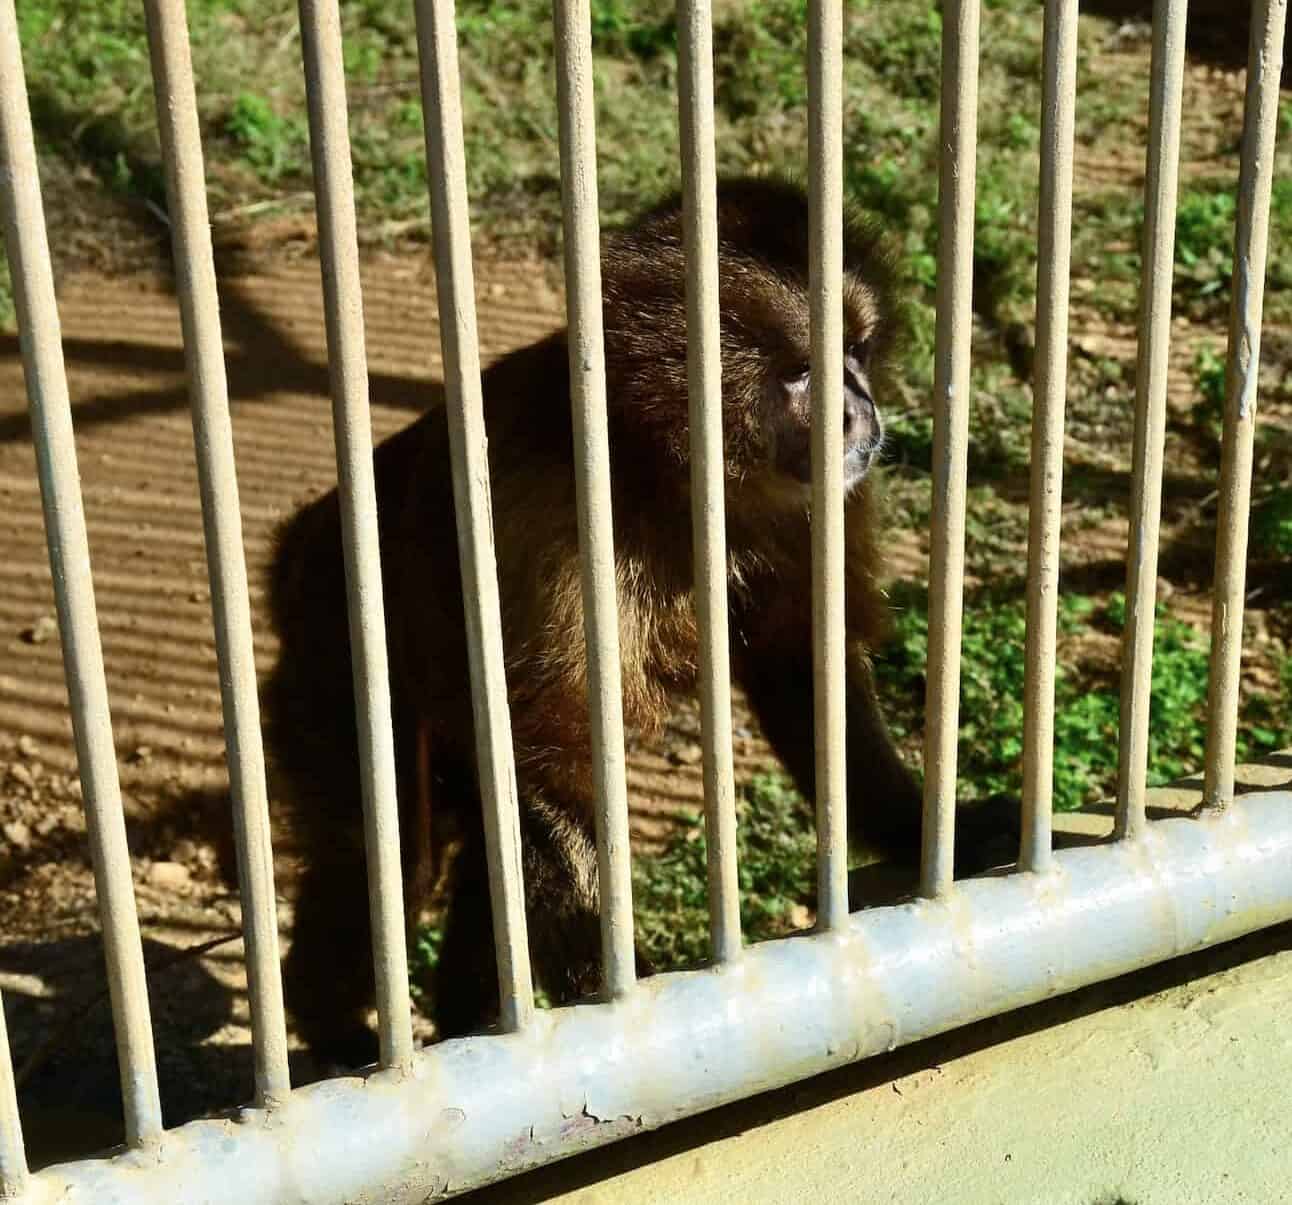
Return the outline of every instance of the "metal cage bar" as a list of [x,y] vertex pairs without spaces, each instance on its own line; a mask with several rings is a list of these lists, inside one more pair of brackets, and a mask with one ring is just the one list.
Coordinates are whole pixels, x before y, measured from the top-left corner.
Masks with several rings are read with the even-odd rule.
[[1144,830],[1162,471],[1165,428],[1174,244],[1187,0],[1154,0],[1141,309],[1139,329],[1130,534],[1128,560],[1126,623],[1123,642],[1116,833],[1123,838],[1137,838]]
[[711,950],[717,962],[738,958],[742,947],[737,859],[728,616],[718,256],[717,198],[713,82],[712,7],[710,0],[680,0],[678,13],[679,105],[683,193],[683,220],[688,268],[687,297],[689,416],[691,439],[692,513],[696,574],[694,592],[700,651],[700,691]]
[[319,246],[326,319],[351,654],[356,711],[381,1066],[406,1066],[413,1050],[406,930],[404,917],[396,775],[362,301],[339,9],[336,0],[300,0],[299,11],[319,234]]
[[104,944],[128,1143],[137,1146],[157,1140],[163,1129],[144,966],[114,746],[54,284],[13,0],[0,0],[0,195],[7,256],[11,270],[68,695]]
[[943,9],[939,242],[936,299],[933,477],[933,506],[930,555],[929,620],[921,893],[932,898],[949,892],[954,874],[954,840],[969,413],[978,74],[979,0],[949,0]]
[[1050,865],[1053,782],[1056,646],[1070,278],[1078,0],[1046,0],[1044,33],[1037,302],[1037,350],[1032,427],[1024,707],[1021,868],[1042,873]]
[[247,577],[216,282],[205,191],[203,159],[184,0],[144,0],[164,168],[182,329],[190,388],[193,428],[213,614],[242,903],[257,1103],[281,1100],[290,1090],[264,756],[260,723]]
[[1260,357],[1261,327],[1275,140],[1278,122],[1287,0],[1254,0],[1239,184],[1219,496],[1207,734],[1204,779],[1204,801],[1220,807],[1233,800],[1240,680],[1248,525]]
[[595,159],[594,103],[589,0],[555,0],[555,20],[565,268],[576,487],[592,732],[598,861],[605,988],[611,998],[625,995],[636,981],[618,622],[616,561],[614,554]]
[[843,205],[842,136],[842,0],[812,0],[808,10],[809,188],[809,257],[811,404],[813,650],[816,814],[818,850],[818,925],[825,930],[840,928],[848,916],[846,710],[846,647],[844,597],[845,546],[842,423],[843,408],[842,243]]
[[534,998],[528,946],[516,779],[505,670],[501,612],[495,560],[472,263],[456,35],[453,0],[417,0],[416,9],[440,320],[460,558],[465,603],[479,775],[482,796],[503,1028],[520,1029],[533,1020]]
[[[29,1176],[17,1099],[15,1078],[4,1013],[3,998],[0,996],[0,1200],[18,1199],[29,1185]],[[0,64],[9,67],[4,55],[0,50]],[[0,24],[5,19],[0,14]]]

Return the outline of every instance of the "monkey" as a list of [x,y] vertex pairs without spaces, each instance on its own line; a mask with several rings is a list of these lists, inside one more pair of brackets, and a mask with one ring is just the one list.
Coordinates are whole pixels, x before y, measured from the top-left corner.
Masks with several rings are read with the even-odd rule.
[[[557,1004],[593,995],[601,985],[592,749],[579,561],[568,343],[563,331],[502,358],[482,374],[504,653],[514,751],[530,948],[535,977]],[[814,797],[808,208],[802,188],[778,178],[722,179],[717,193],[721,366],[731,666],[776,754],[806,798]],[[405,885],[411,915],[427,888],[427,859],[447,830],[461,842],[438,964],[427,987],[440,1035],[469,1033],[497,1015],[498,998],[445,410],[437,406],[377,447],[375,462]],[[372,1038],[362,1022],[373,984],[338,498],[334,491],[303,507],[280,532],[271,573],[270,604],[282,651],[265,692],[270,743],[305,863],[284,982],[287,1001],[303,1039],[344,1062],[372,1061]],[[603,243],[603,315],[623,709],[627,729],[647,740],[663,726],[672,695],[695,690],[699,641],[693,604],[685,256],[680,201],[675,195]],[[872,469],[881,453],[884,432],[876,398],[890,381],[901,330],[894,299],[896,264],[874,222],[850,209],[844,218],[842,411],[830,418],[842,442],[845,525],[847,789],[849,834],[911,866],[919,861],[921,794],[882,721],[870,665],[886,631],[887,605],[880,584],[882,543]]]

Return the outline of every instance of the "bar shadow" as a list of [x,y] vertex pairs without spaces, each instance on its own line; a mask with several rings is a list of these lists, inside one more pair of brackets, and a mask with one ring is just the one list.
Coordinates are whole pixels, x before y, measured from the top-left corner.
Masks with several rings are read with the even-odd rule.
[[[124,1141],[119,1074],[99,935],[82,935],[46,942],[15,943],[0,949],[0,972],[10,977],[4,1003],[15,1070],[19,1078],[19,1100],[28,1159],[33,1168],[102,1151]],[[143,941],[164,1122],[171,1127],[250,1097],[253,1091],[250,1044],[204,1044],[233,1020],[236,994],[185,948],[146,937]]]
[[[320,361],[299,345],[276,319],[250,297],[238,278],[225,275],[218,279],[220,306],[230,401],[237,404],[262,403],[281,393],[295,393],[317,398],[330,406],[331,388],[326,358]],[[63,340],[64,357],[69,366],[126,369],[163,378],[183,376],[185,363],[181,349],[113,339],[71,339]],[[185,409],[190,402],[186,379],[152,389],[105,393],[73,401],[73,423],[78,432],[136,417]],[[443,403],[443,386],[428,379],[375,371],[370,374],[370,396],[375,403],[418,413]],[[0,417],[0,442],[31,440],[30,416],[25,410]],[[0,337],[0,360],[20,357],[19,337],[4,333]]]

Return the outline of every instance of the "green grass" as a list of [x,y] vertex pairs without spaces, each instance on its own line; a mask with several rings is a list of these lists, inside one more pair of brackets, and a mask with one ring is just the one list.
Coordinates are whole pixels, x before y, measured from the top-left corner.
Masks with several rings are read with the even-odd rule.
[[1251,522],[1251,542],[1254,550],[1260,555],[1276,558],[1292,559],[1292,487],[1283,486],[1270,489],[1262,497],[1258,497],[1253,507]]
[[[959,763],[962,801],[1020,792],[1025,662],[1025,606],[1020,598],[987,592],[968,600],[962,632]],[[1065,664],[1064,651],[1086,635],[1119,640],[1125,617],[1125,597],[1116,593],[1103,602],[1087,596],[1064,594],[1060,604],[1060,657],[1055,696],[1055,807],[1066,810],[1110,796],[1114,789],[1117,771],[1119,684],[1115,674],[1083,663]],[[1202,760],[1208,673],[1208,649],[1198,632],[1158,608],[1151,689],[1149,763],[1151,785],[1162,785],[1196,769]],[[895,592],[896,619],[894,644],[876,663],[877,681],[897,736],[916,748],[922,733],[927,634],[927,599],[921,590],[909,589]],[[1292,744],[1292,694],[1285,687],[1277,696],[1249,690],[1244,697],[1239,740],[1240,760]]]
[[[757,777],[743,792],[738,803],[737,849],[742,927],[746,941],[759,941],[782,935],[804,924],[803,909],[814,904],[816,892],[815,835],[812,809],[785,779],[772,774]],[[694,816],[686,829],[675,837],[662,853],[634,858],[633,879],[638,942],[642,950],[659,969],[700,963],[709,957],[706,842],[702,822]]]

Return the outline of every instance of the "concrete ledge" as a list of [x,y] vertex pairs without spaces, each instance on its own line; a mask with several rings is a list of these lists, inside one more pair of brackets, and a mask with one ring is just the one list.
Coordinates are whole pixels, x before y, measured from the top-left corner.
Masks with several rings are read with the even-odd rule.
[[574,1205],[767,1205],[899,1202],[914,1205],[1235,1205],[1292,1202],[1292,950],[1292,925],[1285,925],[994,1019],[575,1158],[461,1198],[473,1205],[520,1205],[543,1201]]

